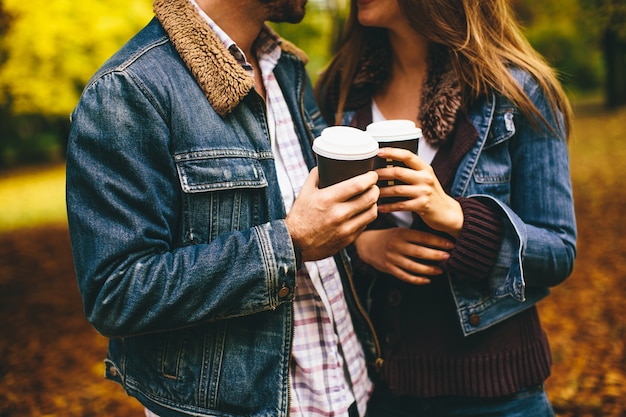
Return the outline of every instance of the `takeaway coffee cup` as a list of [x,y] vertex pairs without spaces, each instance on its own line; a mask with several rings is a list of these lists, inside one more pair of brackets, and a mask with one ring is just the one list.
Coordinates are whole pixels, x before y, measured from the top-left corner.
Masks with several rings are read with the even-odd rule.
[[[419,141],[422,137],[422,132],[420,128],[416,127],[414,121],[399,119],[394,120],[388,120],[372,123],[367,126],[366,130],[378,143],[380,147],[393,147],[406,149],[416,154],[418,150]],[[403,163],[392,160],[386,160],[376,156],[374,164],[374,169],[395,166],[406,166]],[[391,179],[393,180],[382,180],[378,182],[378,187],[384,187],[393,185],[404,184],[400,181]],[[385,203],[404,200],[402,198],[383,198],[381,202]]]
[[323,130],[321,135],[314,140],[313,149],[317,156],[319,179],[319,188],[323,188],[337,183],[372,170],[379,146],[377,142],[366,132],[356,128],[345,126],[331,126]]

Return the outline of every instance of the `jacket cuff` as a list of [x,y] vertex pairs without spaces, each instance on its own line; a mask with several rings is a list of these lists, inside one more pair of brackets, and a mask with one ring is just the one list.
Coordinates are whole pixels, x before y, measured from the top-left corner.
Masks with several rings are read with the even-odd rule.
[[459,279],[478,280],[486,278],[489,272],[495,263],[503,237],[503,222],[498,212],[483,202],[470,198],[461,197],[456,199],[461,205],[464,215],[464,222],[459,236],[448,260],[442,265],[444,269]]

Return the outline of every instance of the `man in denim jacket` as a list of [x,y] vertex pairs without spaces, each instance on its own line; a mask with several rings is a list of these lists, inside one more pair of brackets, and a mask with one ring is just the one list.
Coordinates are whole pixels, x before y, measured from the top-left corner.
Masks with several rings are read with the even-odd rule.
[[[304,67],[304,55],[288,42],[277,38],[263,22],[267,20],[297,22],[303,17],[305,0],[156,0],[154,6],[156,18],[95,73],[73,114],[67,161],[67,204],[75,267],[87,318],[99,332],[110,338],[105,376],[119,383],[146,407],[146,413],[162,416],[210,416],[363,415],[371,387],[358,334],[370,327],[363,314],[346,315],[347,311],[363,311],[351,294],[350,276],[342,250],[376,217],[377,176],[373,171],[320,191],[310,142],[325,127],[313,99]],[[319,378],[328,378],[329,383],[318,384]]]

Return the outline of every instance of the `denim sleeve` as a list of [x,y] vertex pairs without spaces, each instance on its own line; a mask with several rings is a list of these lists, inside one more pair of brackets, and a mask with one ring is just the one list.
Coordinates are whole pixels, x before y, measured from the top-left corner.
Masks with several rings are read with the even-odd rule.
[[278,219],[241,230],[225,233],[207,242],[193,244],[185,243],[180,231],[182,195],[171,150],[171,122],[166,110],[131,73],[124,72],[107,73],[87,87],[73,115],[67,158],[67,210],[77,279],[87,318],[100,333],[114,337],[182,328],[199,323],[264,312],[292,299],[295,282],[295,256],[284,220]]
[[559,284],[571,274],[576,253],[576,228],[567,141],[562,133],[561,117],[552,113],[544,95],[534,81],[527,77],[524,89],[535,104],[543,113],[553,129],[535,126],[517,110],[505,111],[505,123],[515,132],[509,141],[507,154],[510,158],[510,201],[495,200],[491,194],[480,197],[496,202],[504,216],[504,238],[496,264],[491,274],[490,283],[496,295],[512,294],[520,300],[524,299],[526,286],[550,287]]

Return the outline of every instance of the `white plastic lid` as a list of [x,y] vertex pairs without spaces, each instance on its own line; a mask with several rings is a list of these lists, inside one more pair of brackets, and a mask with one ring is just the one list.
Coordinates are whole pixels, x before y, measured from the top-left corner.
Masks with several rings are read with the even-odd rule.
[[324,129],[321,135],[314,140],[313,145],[313,151],[317,154],[327,158],[339,160],[361,160],[371,158],[377,154],[379,147],[378,142],[372,138],[372,136],[364,131],[353,127],[345,126],[331,126]]
[[372,135],[378,142],[389,142],[406,140],[415,138],[420,139],[422,136],[422,131],[420,128],[416,127],[414,122],[410,120],[397,119],[395,120],[387,120],[371,123],[366,127],[366,131]]

